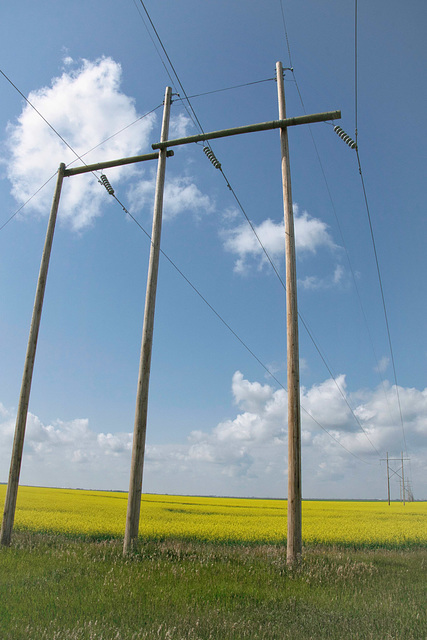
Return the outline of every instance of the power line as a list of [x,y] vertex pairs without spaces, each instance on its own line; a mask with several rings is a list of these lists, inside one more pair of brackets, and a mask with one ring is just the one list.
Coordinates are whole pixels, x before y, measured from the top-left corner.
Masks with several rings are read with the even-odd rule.
[[[262,242],[237,195],[231,185],[222,167],[219,167],[223,176],[227,186],[232,193],[239,207],[247,221],[258,242],[271,265],[283,288],[286,290],[285,285],[277,269]],[[337,388],[351,412],[357,423],[375,451],[380,455],[379,452],[373,444],[354,412],[343,392],[339,386],[330,368],[327,364],[306,324],[299,313],[298,313],[309,335],[327,368]],[[150,23],[158,39],[176,77],[186,97],[186,99],[195,117],[201,131],[204,132],[199,120],[191,104],[182,84],[170,59],[155,27],[142,0],[140,1],[150,21]],[[208,146],[212,150],[210,143],[208,142]],[[289,41],[288,48],[290,54]]]
[[[365,323],[378,371],[380,367],[376,353],[366,314],[363,305],[354,270],[351,262],[349,253],[332,195],[318,147],[312,131],[312,127],[308,125],[309,131],[325,184],[341,240],[344,249],[361,310]],[[304,102],[295,76],[295,72],[292,71],[295,83],[304,113],[306,113]],[[333,379],[335,378],[319,349],[314,339],[312,338],[313,343],[326,366]],[[380,377],[387,404],[388,400],[384,387],[384,380]],[[309,335],[311,334],[306,325],[305,327]],[[356,419],[363,431],[363,428],[357,418]],[[300,316],[303,323],[305,325],[304,319]]]
[[[204,133],[203,128],[193,108],[182,84],[173,65],[162,41],[146,8],[143,0],[140,0],[140,3],[144,9],[153,30],[160,44],[176,78],[188,104],[194,116],[198,126],[201,132]],[[227,186],[232,193],[240,209],[245,217],[256,237],[266,256],[283,286],[285,286],[275,266],[262,243],[243,207],[222,168],[220,169],[221,173],[225,181]],[[212,150],[209,140],[206,145]],[[172,82],[171,76],[168,71],[168,75]]]
[[26,102],[39,116],[46,124],[61,140],[72,153],[80,160],[84,163],[79,155],[72,147],[53,126],[20,90],[4,72],[0,68],[0,73],[11,85],[21,96]]
[[[164,105],[160,104],[154,108],[147,112],[116,132],[100,142],[96,145],[81,155],[81,159],[86,156],[104,144],[134,125],[146,117],[150,115]],[[67,168],[73,164],[78,158],[72,162],[68,164]]]
[[[195,285],[189,279],[169,256],[161,249],[159,250],[162,255],[208,307],[220,321],[240,343],[258,363],[276,382],[286,392],[285,386],[280,381],[268,368],[262,361],[221,315],[211,304]],[[301,405],[301,408],[307,415],[313,421],[342,448],[351,455],[365,464],[374,464],[364,460],[346,447],[317,420],[316,420],[312,414]],[[135,223],[151,242],[151,235],[129,211],[125,206],[118,198],[109,184],[110,190],[106,187],[108,191],[114,198],[123,210]]]
[[[276,78],[269,78],[257,81],[253,81],[224,88],[210,91],[196,94],[190,95],[187,99],[199,97],[227,91],[259,84],[267,82],[274,81]],[[181,97],[175,100],[176,101],[183,100]]]
[[[176,78],[188,104],[193,114],[199,128],[202,133],[204,133],[203,128],[192,106],[183,86],[166,50],[164,45],[145,6],[143,0],[140,0],[140,3],[144,9],[153,30],[160,44]],[[283,286],[285,286],[276,268],[261,241],[235,192],[231,185],[222,168],[221,169],[221,173],[225,181],[227,186],[232,193],[240,209],[245,217],[256,237],[266,256]],[[207,145],[212,151],[212,148],[208,140]],[[171,77],[168,71],[169,79]]]
[[[380,453],[370,439],[358,418],[341,388],[338,384],[336,378],[321,351],[313,335],[310,331],[307,324],[299,311],[298,312],[298,316],[315,348],[320,356],[337,388],[351,412],[356,422],[378,455],[380,455]],[[237,203],[256,238],[274,271],[282,287],[286,292],[286,286],[267,250],[264,246],[256,230],[234,190],[231,186],[221,166],[220,170],[223,175],[227,185],[234,197]]]
[[36,192],[13,213],[0,227],[0,231],[4,228],[5,228],[8,223],[12,221],[19,212],[38,194],[57,174],[57,172],[55,172],[42,186],[38,188]]
[[[356,422],[378,455],[380,455],[380,453],[370,439],[356,415],[341,387],[338,384],[335,376],[327,362],[325,357],[319,347],[312,333],[309,329],[307,324],[300,312],[298,310],[298,316],[304,327],[308,335],[324,364],[328,371],[338,390],[351,412]],[[286,292],[286,286],[267,250],[262,243],[256,230],[241,203],[227,179],[221,167],[221,173],[223,173],[225,179],[228,187],[233,194],[242,212],[267,258],[284,290]]]
[[[178,75],[161,39],[151,18],[144,4],[143,0],[139,0],[142,6],[153,30],[164,53],[168,62],[179,85],[184,95],[189,107],[193,115],[193,117],[188,110],[185,104],[184,106],[189,114],[191,120],[196,123],[202,133],[203,133],[203,129],[193,108]],[[172,84],[174,84],[168,70],[166,69],[168,75],[171,80]],[[162,59],[163,66],[166,67]]]
[[[284,389],[286,389],[230,326],[210,304],[193,284],[188,279],[165,253],[160,251],[172,265],[221,321],[276,382]],[[0,72],[5,78],[23,98],[26,102],[42,119],[47,125],[61,140],[66,146],[81,162],[86,165],[82,158],[31,102],[18,88],[4,72],[0,68]],[[199,127],[203,134],[203,129],[172,63],[149,15],[142,0],[140,2],[144,9],[149,19],[151,25],[160,43],[168,61],[182,90]],[[221,171],[228,187],[232,192],[256,237],[283,286],[285,286],[276,268],[268,254],[260,239],[223,171]],[[347,449],[333,436],[308,412],[304,409],[309,416],[327,433],[346,450],[353,455],[358,458],[358,457]],[[87,155],[88,153],[127,128],[145,116],[142,116],[136,120],[108,138],[83,155]],[[138,225],[151,240],[150,236],[117,198],[113,193],[112,195],[117,201],[126,213],[131,216]],[[52,179],[51,177],[10,219],[0,228],[0,230]],[[239,86],[247,86],[268,80],[258,81],[258,82],[248,83]],[[221,90],[225,90],[238,87],[231,87]],[[350,408],[354,416],[353,410]]]
[[394,355],[389,324],[388,315],[383,286],[381,273],[375,239],[373,229],[372,222],[362,168],[358,149],[356,149],[357,159],[365,204],[369,225],[374,256],[375,260],[383,310],[391,358],[392,366],[394,377],[399,412],[406,455],[408,455],[404,424],[400,399]]
[[[277,383],[281,388],[286,389],[283,385],[268,368],[248,346],[231,327],[225,320],[208,301],[194,284],[189,279],[169,256],[160,248],[160,252],[179,274],[202,300],[234,336],[265,370]],[[118,203],[126,214],[132,219],[151,242],[151,236],[133,215],[129,211],[121,201],[117,197],[113,192],[112,194],[111,194]]]
[[[150,38],[154,46],[164,68],[170,80],[172,85],[174,86],[174,82],[172,77],[170,74],[169,70],[162,57],[154,39],[151,34],[149,29],[145,21],[137,2],[137,0],[133,0],[135,6],[141,19]],[[143,3],[141,3],[148,17],[148,13]]]
[[[121,129],[108,137],[81,155],[78,154],[50,123],[38,110],[19,89],[4,72],[0,68],[0,72],[17,92],[22,96],[29,106],[31,106],[42,119],[61,140],[76,156],[76,159],[68,164],[67,167],[71,166],[75,162],[79,160],[84,164],[83,158],[93,151],[132,126],[144,118],[150,115],[160,108],[162,104],[158,105]],[[32,196],[17,209],[0,227],[0,231],[10,222],[14,219],[17,214],[57,175],[56,171],[45,183],[34,192]],[[95,178],[98,179],[95,173],[92,172]]]
[[366,461],[343,445],[336,437],[332,434],[320,423],[302,406],[304,405],[300,405],[302,410],[324,431],[336,442],[345,450],[349,453],[354,457],[359,460],[365,464],[371,465],[375,464]]
[[[76,156],[76,160],[81,161],[85,166],[86,164],[82,158],[103,144],[124,131],[152,113],[162,106],[161,104],[157,106],[116,132],[105,139],[86,152],[82,155],[79,155],[71,145],[64,138],[32,103],[20,90],[4,72],[0,68],[0,72],[3,76],[20,95],[26,102],[39,116],[45,123],[60,139],[72,153]],[[28,201],[29,202],[45,185],[42,186]],[[19,212],[17,212],[9,219],[11,219]],[[52,179],[51,177],[48,182]],[[69,165],[74,163],[69,163]],[[21,206],[25,206],[25,204]]]
[[[243,206],[231,185],[222,167],[219,167],[222,175],[228,188],[232,193],[238,205],[256,238],[271,265],[283,288],[286,290],[285,285],[277,269],[269,255],[247,214]],[[143,0],[140,0],[140,3],[144,9],[153,30],[176,78],[185,96],[185,98],[193,114],[199,128],[202,133],[204,133],[203,128],[188,97],[163,43],[145,6]],[[332,377],[337,388],[350,410],[355,420],[376,452],[380,455],[378,451],[369,438],[342,391],[330,369],[322,355],[319,348],[316,344],[312,335],[308,330],[306,323],[303,321],[304,326]],[[208,140],[207,145],[212,152],[212,148]],[[288,49],[290,57],[289,41],[288,43]],[[283,6],[282,8],[283,17],[284,19]],[[287,37],[286,26],[285,26],[286,37]],[[297,314],[302,319],[300,313]]]
[[285,35],[287,46],[288,55],[289,59],[290,67],[293,68],[290,45],[289,42],[287,29],[286,24],[284,11],[283,4],[283,0],[280,0],[282,19]]
[[[309,337],[322,360],[339,392],[352,414],[356,422],[378,455],[380,455],[380,453],[368,436],[360,421],[357,417],[346,396],[341,388],[338,384],[335,376],[326,360],[306,322],[300,312],[298,310],[298,316],[302,323]],[[274,263],[263,244],[254,226],[248,216],[244,208],[221,168],[221,172],[223,175],[228,187],[232,193],[250,227],[274,271],[282,287],[286,292],[286,286],[277,269]]]
[[355,137],[356,147],[357,149],[358,131],[358,0],[355,0],[354,32],[355,53],[354,54],[354,77],[355,81],[354,83],[355,105]]
[[397,401],[406,456],[408,454],[407,445],[403,417],[399,391],[395,361],[387,310],[378,256],[371,218],[369,205],[357,141],[358,131],[358,0],[355,0],[354,28],[355,50],[354,54],[355,62],[355,128],[356,150],[357,161],[368,220],[373,250],[376,266],[384,316],[391,358],[393,372],[395,384]]
[[[309,131],[325,183],[338,229],[345,252],[355,288],[368,333],[377,367],[379,369],[378,360],[375,351],[371,334],[362,302],[354,271],[337,213],[335,205],[318,148],[312,131],[312,127],[308,125]],[[291,52],[287,30],[282,0],[280,0],[283,24],[289,59],[295,84],[304,113],[307,113],[301,91],[298,84],[295,72],[293,68]],[[325,360],[317,347],[314,339],[313,342],[329,372],[334,380],[335,378]],[[384,387],[384,381],[381,377],[381,380],[387,403],[388,405],[388,399]],[[376,448],[365,433],[366,436],[379,455],[379,453]],[[356,420],[363,431],[365,431],[357,418]],[[356,120],[356,133],[357,131],[357,118]],[[307,327],[305,327],[308,333],[310,334]],[[355,68],[357,72],[357,62]],[[357,26],[355,31],[357,35]],[[302,318],[301,319],[304,325],[305,324]]]

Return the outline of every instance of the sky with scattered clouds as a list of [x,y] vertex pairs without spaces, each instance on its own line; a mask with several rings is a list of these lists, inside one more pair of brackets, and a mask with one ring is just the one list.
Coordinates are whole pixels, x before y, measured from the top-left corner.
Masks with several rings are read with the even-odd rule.
[[[421,189],[422,146],[413,132],[425,128],[421,107],[426,89],[421,70],[426,51],[420,22],[394,1],[381,0],[377,7],[360,6],[358,30],[358,136],[370,221],[355,156],[326,123],[292,128],[290,139],[300,316],[303,495],[307,498],[386,498],[385,455],[409,457],[404,471],[417,499],[426,499],[427,443],[426,339],[423,325],[427,304],[422,280],[427,261],[423,240],[427,231]],[[224,173],[211,166],[199,143],[177,148],[167,163],[161,259],[150,387],[144,491],[159,493],[285,497],[287,482],[287,419],[285,318],[284,281],[284,231],[278,132],[272,131],[216,141],[213,146]],[[0,482],[7,481],[22,371],[37,275],[59,162],[73,166],[148,153],[159,135],[164,87],[174,79],[170,138],[196,134],[197,126],[165,57],[155,48],[134,2],[120,10],[109,0],[102,16],[93,8],[64,8],[66,21],[52,0],[36,10],[25,0],[28,12],[13,6],[3,9],[2,74],[0,192],[2,196],[0,290],[3,304],[0,327]],[[128,486],[139,353],[150,241],[140,229],[150,233],[157,165],[148,162],[105,170],[118,198],[134,220],[99,185],[100,172],[65,178],[46,292],[31,398],[21,475],[23,484],[126,490]],[[338,2],[323,8],[312,0],[283,4],[291,50],[287,48],[280,2],[271,0],[264,5],[220,2],[216,8],[188,1],[182,6],[168,1],[168,12],[147,2],[150,14],[205,131],[277,119],[275,61],[295,68],[284,75],[289,115],[342,109],[341,126],[355,137],[354,10]],[[406,70],[398,96],[392,90],[397,62]],[[410,102],[412,119],[393,127]],[[43,39],[34,19],[53,35]],[[392,491],[399,498],[399,485],[394,479]],[[325,44],[319,52],[313,33]],[[384,280],[378,282],[377,260]],[[384,318],[382,292],[389,316]]]

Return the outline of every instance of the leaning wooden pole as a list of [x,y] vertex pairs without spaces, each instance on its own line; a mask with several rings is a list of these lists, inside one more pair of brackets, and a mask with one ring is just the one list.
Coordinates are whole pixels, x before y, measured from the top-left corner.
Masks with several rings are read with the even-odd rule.
[[[159,153],[154,209],[150,256],[147,283],[144,319],[137,393],[129,489],[123,553],[128,554],[138,538],[145,446],[148,403],[148,395],[150,372],[156,296],[162,220],[163,200],[167,151],[163,148]],[[161,141],[167,140],[169,128],[171,97],[172,89],[167,86],[165,94],[164,108],[161,135]]]
[[65,164],[61,163],[58,172],[57,182],[48,224],[44,248],[42,256],[30,329],[19,402],[15,430],[9,477],[4,508],[4,512],[0,536],[0,545],[10,545],[15,513],[18,489],[28,410],[36,350],[42,310],[49,263],[60,197],[65,168]]
[[[287,128],[280,128],[285,231],[286,290],[287,328],[287,374],[288,396],[288,515],[287,538],[287,563],[291,565],[297,562],[302,550],[302,522],[301,445],[300,402],[298,322],[295,242],[288,139]],[[286,114],[283,71],[281,62],[277,62],[276,67],[279,109],[279,119],[286,119]]]

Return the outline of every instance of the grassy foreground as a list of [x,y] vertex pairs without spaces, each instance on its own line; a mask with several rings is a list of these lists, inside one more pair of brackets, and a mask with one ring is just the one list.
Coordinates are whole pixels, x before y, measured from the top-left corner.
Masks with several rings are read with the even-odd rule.
[[300,568],[287,570],[283,545],[251,544],[231,544],[178,540],[142,541],[139,551],[127,558],[122,557],[122,540],[90,541],[68,535],[16,532],[11,547],[0,550],[0,639],[6,640],[137,640],[162,638],[175,640],[282,639],[421,640],[427,636],[426,586],[427,552],[421,548],[398,550],[359,550],[313,547],[306,550]]
[[[140,542],[138,551],[123,559],[122,550],[127,494],[121,493],[20,487],[11,548],[0,548],[0,640],[140,640],[156,638],[178,640],[282,640],[323,640],[424,640],[427,636],[426,604],[427,544],[427,503],[394,504],[359,502],[303,501],[303,538],[305,547],[302,563],[292,571],[286,567],[286,502],[278,500],[249,500],[171,496],[143,495],[141,510]],[[0,506],[4,500],[5,487],[0,485]]]

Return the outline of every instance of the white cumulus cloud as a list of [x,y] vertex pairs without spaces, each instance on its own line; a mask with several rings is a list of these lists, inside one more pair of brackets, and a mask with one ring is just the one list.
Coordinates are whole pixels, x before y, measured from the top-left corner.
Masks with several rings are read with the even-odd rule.
[[[121,91],[121,66],[110,57],[103,57],[95,61],[83,60],[77,67],[71,57],[64,60],[66,69],[61,76],[53,79],[50,86],[31,92],[27,99],[79,156],[84,156],[83,161],[88,164],[151,152],[150,142],[155,134],[153,128],[157,120],[156,113],[142,118],[137,112],[134,99]],[[57,171],[60,162],[76,166],[83,164],[30,105],[26,104],[16,122],[7,126],[7,147],[9,151],[7,174],[12,184],[12,193],[20,204],[30,201],[23,210],[23,215],[49,215],[53,193],[53,181],[32,198],[42,184]],[[91,173],[65,178],[60,203],[59,218],[73,229],[79,231],[90,225],[102,212],[102,207],[110,201],[107,193]],[[185,210],[198,215],[213,210],[214,205],[210,198],[201,192],[189,176],[168,176],[165,187],[164,202],[165,218],[172,218]],[[150,169],[136,165],[107,169],[108,177],[114,189],[122,181],[132,177],[136,183],[128,190],[132,210],[153,206],[157,164],[153,162]],[[171,137],[185,136],[192,122],[185,114],[179,113],[171,118]]]
[[[139,118],[133,99],[121,91],[121,66],[110,57],[103,57],[94,61],[84,60],[74,68],[71,59],[67,60],[67,70],[59,77],[53,79],[50,86],[31,92],[28,99],[43,116],[80,156]],[[61,161],[67,164],[75,160],[75,155],[62,141],[30,105],[26,104],[16,122],[8,124],[7,143],[9,154],[7,173],[12,185],[12,193],[20,204],[25,203],[58,168]],[[59,213],[60,219],[67,221],[73,229],[79,230],[91,224],[101,213],[102,204],[107,201],[108,195],[91,174],[65,178]],[[156,119],[155,114],[151,114],[112,138],[84,157],[86,164],[141,154],[148,150],[149,137]],[[50,209],[54,186],[42,190],[23,210],[25,214],[47,215]],[[108,171],[116,183],[131,171],[128,166]],[[78,160],[74,164],[81,165],[82,161]]]
[[[230,384],[237,409],[236,414],[211,427],[192,431],[183,444],[147,444],[144,470],[144,490],[148,492],[285,497],[287,465],[287,395],[284,389],[246,379],[241,372],[236,371]],[[399,457],[402,450],[402,429],[397,407],[395,387],[388,385],[371,390],[366,389],[352,393],[348,391],[345,375],[340,375],[335,382],[329,379],[311,387],[301,389],[303,490],[304,497],[331,498],[384,498],[385,470],[378,459],[388,452],[391,457]],[[128,486],[132,441],[132,433],[96,433],[85,418],[44,424],[37,416],[29,414],[20,482],[27,484],[126,490]],[[427,389],[401,388],[399,394],[407,444],[411,460],[412,484],[416,498],[426,499],[424,480],[427,469]],[[0,404],[0,481],[6,482],[14,429],[14,413]],[[358,424],[344,399],[343,393],[357,416]]]

